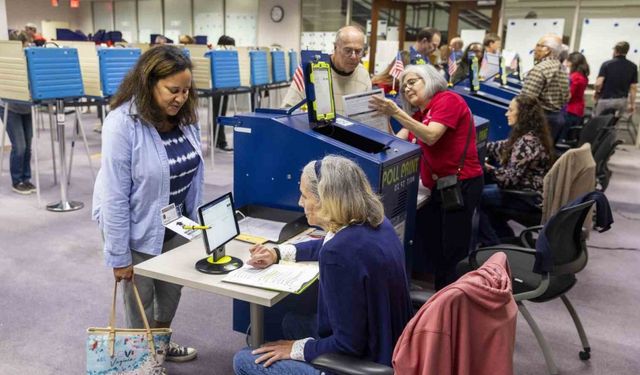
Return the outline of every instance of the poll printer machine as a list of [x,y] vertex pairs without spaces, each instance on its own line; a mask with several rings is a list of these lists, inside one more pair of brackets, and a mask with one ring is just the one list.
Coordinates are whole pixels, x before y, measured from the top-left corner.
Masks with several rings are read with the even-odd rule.
[[[329,154],[337,154],[354,160],[365,172],[375,192],[381,195],[386,215],[394,226],[407,252],[407,257],[411,256],[419,178],[420,146],[399,139],[392,135],[335,114],[333,98],[330,65],[327,57],[319,57],[304,63],[307,100],[298,105],[307,104],[308,112],[294,112],[295,107],[287,110],[259,109],[255,112],[220,118],[220,123],[234,128],[234,195],[237,207],[255,205],[301,212],[298,202],[300,197],[299,180],[302,169],[310,161],[320,159]],[[264,311],[265,325],[265,339],[270,340],[281,337],[281,321],[283,314],[304,305],[313,307],[317,304],[313,287],[302,295],[292,295],[276,305]],[[246,332],[249,319],[249,306],[246,302],[234,301],[234,330]]]
[[499,62],[499,70],[497,76],[485,77],[480,82],[480,90],[489,94],[494,95],[509,100],[511,100],[520,93],[521,90],[515,88],[508,85],[508,74],[505,66],[504,59],[501,55]]

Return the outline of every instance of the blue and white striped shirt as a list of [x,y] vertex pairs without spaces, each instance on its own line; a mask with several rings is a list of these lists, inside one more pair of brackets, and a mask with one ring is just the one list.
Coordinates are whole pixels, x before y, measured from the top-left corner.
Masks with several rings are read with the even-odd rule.
[[183,204],[196,172],[200,163],[200,159],[198,154],[192,145],[188,141],[180,128],[177,127],[168,132],[158,132],[161,138],[167,154],[170,171],[170,193],[169,198],[171,203],[175,204],[183,215],[187,215],[192,214],[184,211]]

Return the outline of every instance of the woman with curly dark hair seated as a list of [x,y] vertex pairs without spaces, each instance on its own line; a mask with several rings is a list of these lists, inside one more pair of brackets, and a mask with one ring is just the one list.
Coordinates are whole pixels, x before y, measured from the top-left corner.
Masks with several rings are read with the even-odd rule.
[[512,100],[506,113],[509,125],[512,129],[508,139],[495,142],[489,142],[487,146],[487,161],[485,165],[486,183],[483,190],[480,208],[480,242],[484,245],[491,245],[499,243],[501,238],[511,237],[515,234],[508,224],[507,220],[494,212],[496,208],[508,208],[520,210],[536,210],[536,206],[540,203],[540,198],[522,198],[504,194],[501,189],[536,191],[542,195],[543,181],[545,175],[552,166],[554,159],[554,148],[548,124],[542,108],[536,98],[524,95],[519,95]]

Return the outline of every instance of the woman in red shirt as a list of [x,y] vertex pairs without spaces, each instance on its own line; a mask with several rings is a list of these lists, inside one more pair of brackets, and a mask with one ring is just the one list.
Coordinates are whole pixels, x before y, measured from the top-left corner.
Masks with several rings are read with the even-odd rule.
[[590,73],[589,66],[584,56],[578,52],[572,52],[564,63],[570,71],[570,99],[566,107],[564,131],[561,135],[561,139],[565,139],[571,126],[577,126],[581,124],[583,119],[585,104],[584,94],[588,84],[588,77]]
[[[408,66],[400,77],[400,86],[405,108],[401,109],[391,100],[372,96],[371,106],[380,112],[397,120],[404,127],[397,135],[404,139],[415,137],[415,141],[422,148],[421,178],[423,185],[433,191],[429,201],[418,214],[417,233],[425,238],[424,248],[427,258],[433,266],[435,275],[435,286],[438,290],[455,281],[455,265],[467,256],[471,240],[471,223],[473,214],[480,198],[483,186],[483,174],[477,151],[475,129],[471,112],[463,98],[454,92],[447,90],[447,82],[436,69],[428,65]],[[443,210],[441,194],[435,189],[437,178],[458,174],[465,207],[459,210],[447,211]],[[459,171],[459,165],[464,151],[467,144],[463,166]],[[416,110],[412,116],[408,114],[411,110]]]

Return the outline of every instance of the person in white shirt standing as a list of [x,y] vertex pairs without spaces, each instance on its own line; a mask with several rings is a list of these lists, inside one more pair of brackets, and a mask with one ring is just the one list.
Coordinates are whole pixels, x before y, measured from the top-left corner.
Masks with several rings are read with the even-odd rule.
[[[333,86],[333,92],[336,111],[339,114],[344,114],[342,97],[346,95],[370,91],[372,86],[369,74],[360,62],[365,50],[365,36],[362,30],[355,26],[345,26],[338,30],[334,44],[334,50],[330,57],[331,71]],[[306,97],[304,79],[304,74],[301,66],[299,66],[295,73],[290,86],[281,107],[290,107],[296,105]]]

